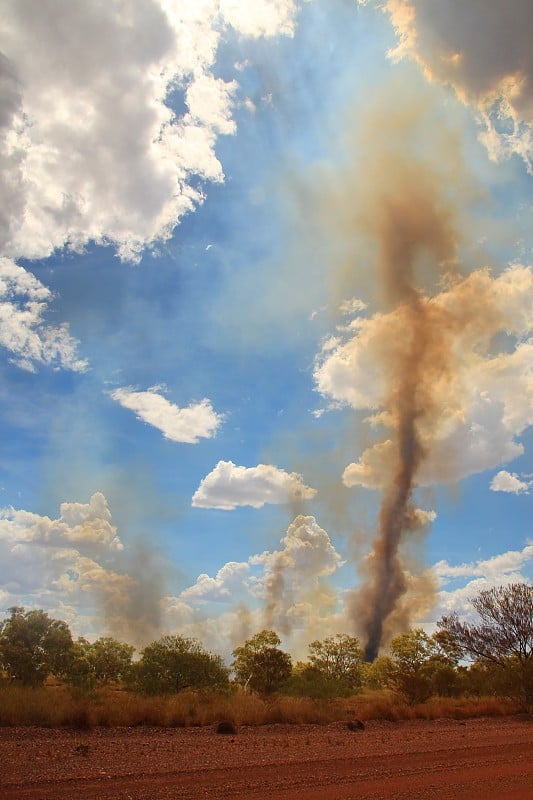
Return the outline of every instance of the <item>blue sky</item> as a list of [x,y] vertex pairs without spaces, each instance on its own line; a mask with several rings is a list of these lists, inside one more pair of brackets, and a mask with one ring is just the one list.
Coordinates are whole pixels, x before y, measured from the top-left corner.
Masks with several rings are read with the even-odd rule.
[[480,7],[472,20],[458,0],[438,15],[431,1],[359,3],[342,0],[119,0],[109,3],[11,1],[0,26],[3,158],[0,277],[1,348],[0,607],[37,607],[67,621],[76,635],[111,634],[140,646],[165,632],[185,632],[226,655],[248,635],[264,627],[276,628],[293,654],[304,655],[307,642],[342,631],[368,636],[365,621],[376,605],[375,556],[380,513],[403,464],[400,432],[406,406],[414,412],[411,472],[396,562],[405,584],[382,621],[381,647],[408,625],[432,626],[444,612],[470,613],[469,598],[482,588],[533,577],[531,425],[531,230],[533,66],[526,36],[532,10],[518,0],[509,5],[505,27],[495,9]]

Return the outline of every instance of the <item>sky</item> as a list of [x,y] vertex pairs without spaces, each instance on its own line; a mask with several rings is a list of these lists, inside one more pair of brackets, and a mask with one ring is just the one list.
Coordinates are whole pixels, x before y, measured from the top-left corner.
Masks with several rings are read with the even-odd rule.
[[417,625],[431,632],[443,613],[471,617],[470,599],[485,588],[533,578],[532,348],[533,66],[530,43],[533,9],[528,0],[474,2],[423,0],[51,0],[3,0],[0,21],[0,432],[0,614],[13,605],[43,609],[91,640],[109,634],[140,648],[167,632],[198,637],[206,647],[229,658],[232,649],[261,628],[275,629],[294,657],[305,657],[308,642],[338,633],[357,634],[369,659],[384,651],[393,636]]

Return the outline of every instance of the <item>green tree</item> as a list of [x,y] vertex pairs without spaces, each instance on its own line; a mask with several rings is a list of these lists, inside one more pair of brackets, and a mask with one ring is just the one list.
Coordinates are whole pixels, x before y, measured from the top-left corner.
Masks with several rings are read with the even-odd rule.
[[423,702],[431,696],[432,692],[431,678],[427,668],[428,662],[434,651],[431,639],[422,629],[416,629],[400,635],[393,639],[390,646],[392,665],[390,682],[393,689],[403,696],[408,703],[416,703]]
[[95,674],[98,682],[103,684],[121,681],[128,677],[132,662],[132,658],[135,651],[134,647],[128,644],[120,642],[112,637],[103,637],[96,640],[91,646],[92,658],[94,665]]
[[353,690],[359,689],[361,685],[361,668],[363,661],[363,653],[360,647],[359,640],[355,637],[344,634],[337,634],[320,641],[314,641],[309,646],[309,664],[325,678]]
[[163,694],[177,692],[189,688],[212,688],[219,689],[227,686],[229,681],[229,671],[224,665],[221,657],[205,650],[197,640],[176,635],[167,635],[144,648],[138,663],[134,665],[133,676],[134,685],[143,692],[149,694]]
[[111,637],[102,637],[92,643],[81,636],[73,645],[66,677],[69,682],[77,686],[89,688],[94,686],[121,681],[128,678],[132,665],[132,659],[135,648],[130,645],[122,643]]
[[533,709],[533,587],[525,583],[515,583],[482,591],[472,599],[472,604],[481,619],[478,623],[461,623],[456,614],[443,617],[438,624],[440,629],[448,633],[466,658],[492,663],[502,671],[502,685],[506,686],[506,693],[511,695],[528,709]]
[[461,680],[461,675],[458,669],[458,664],[461,657],[461,650],[448,632],[443,630],[437,630],[430,638],[430,649],[428,653],[428,659],[424,667],[425,676],[430,680],[432,692],[437,695],[449,697],[458,695],[462,689]]
[[353,694],[353,691],[343,682],[328,678],[319,670],[306,662],[297,662],[293,667],[291,675],[283,684],[280,690],[285,694],[293,696],[302,696],[325,700],[337,697],[344,697]]
[[43,610],[26,610],[22,607],[13,606],[9,609],[10,617],[0,623],[0,662],[10,678],[29,686],[41,686],[48,675],[63,676],[68,667],[72,645],[72,637],[66,622],[50,618]]
[[281,641],[274,631],[263,630],[249,639],[241,646],[234,649],[233,653],[234,661],[232,665],[237,680],[245,686],[263,694],[269,694],[279,689],[284,682],[290,677],[292,670],[292,664],[291,657],[279,648]]
[[96,677],[92,657],[92,646],[90,642],[83,637],[79,637],[73,644],[70,653],[69,662],[65,677],[69,684],[84,689],[92,689],[96,684]]
[[388,656],[380,656],[372,662],[364,662],[361,666],[361,674],[363,686],[373,690],[386,689],[390,684],[392,674],[394,670],[392,659]]
[[454,636],[448,631],[442,628],[434,632],[431,638],[434,646],[434,656],[439,659],[444,663],[451,667],[456,668],[462,657],[462,649],[457,643]]

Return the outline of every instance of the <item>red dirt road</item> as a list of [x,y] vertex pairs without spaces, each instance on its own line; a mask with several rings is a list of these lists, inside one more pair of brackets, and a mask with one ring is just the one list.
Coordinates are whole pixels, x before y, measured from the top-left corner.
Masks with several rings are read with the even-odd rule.
[[363,800],[458,800],[533,800],[533,720],[523,718],[496,719],[417,721],[395,723],[369,722],[364,731],[352,732],[344,725],[243,727],[234,735],[216,735],[212,729],[98,729],[90,732],[38,729],[0,729],[0,799],[7,800],[194,800],[204,799],[257,800]]

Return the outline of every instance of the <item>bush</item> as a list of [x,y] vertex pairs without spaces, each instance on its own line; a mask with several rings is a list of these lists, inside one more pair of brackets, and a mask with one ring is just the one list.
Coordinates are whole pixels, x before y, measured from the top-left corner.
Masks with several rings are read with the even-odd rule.
[[278,690],[290,678],[292,671],[292,662],[290,656],[277,646],[282,642],[274,631],[263,630],[244,642],[244,644],[233,651],[234,660],[233,667],[237,680],[246,687],[263,694],[270,694]]
[[140,661],[133,665],[130,681],[133,687],[146,694],[154,695],[179,692],[191,688],[221,688],[229,686],[229,671],[224,665],[221,657],[207,652],[197,640],[174,635],[169,635],[149,645],[142,651]]

